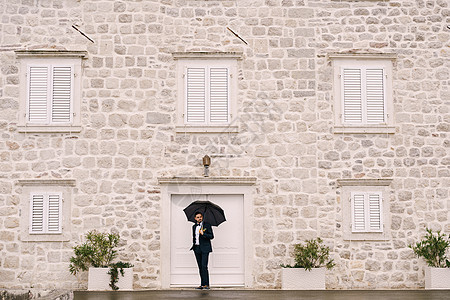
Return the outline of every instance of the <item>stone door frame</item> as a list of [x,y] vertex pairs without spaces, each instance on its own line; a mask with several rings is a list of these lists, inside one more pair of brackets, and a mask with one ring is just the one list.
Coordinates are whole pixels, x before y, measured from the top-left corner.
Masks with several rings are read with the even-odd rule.
[[168,178],[157,178],[161,187],[161,234],[160,238],[161,244],[160,268],[161,284],[161,288],[166,289],[170,288],[170,282],[171,262],[170,258],[171,248],[170,234],[171,230],[171,214],[170,212],[172,195],[178,195],[189,194],[193,195],[236,194],[243,195],[244,207],[244,233],[245,237],[244,241],[244,288],[252,288],[253,284],[253,237],[252,239],[253,225],[253,186],[256,182],[256,178],[250,177],[235,177],[227,178],[205,177],[172,177]]

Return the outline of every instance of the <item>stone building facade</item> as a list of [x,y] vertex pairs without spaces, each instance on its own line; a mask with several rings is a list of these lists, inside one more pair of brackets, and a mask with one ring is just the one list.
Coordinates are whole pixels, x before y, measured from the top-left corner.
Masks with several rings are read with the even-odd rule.
[[[83,234],[92,229],[117,232],[122,236],[121,259],[135,263],[134,287],[138,289],[166,287],[163,276],[167,276],[163,251],[165,224],[166,186],[182,188],[184,178],[191,178],[199,194],[211,184],[248,186],[251,202],[247,204],[245,230],[251,238],[246,249],[246,286],[250,288],[280,288],[280,264],[292,262],[293,244],[319,236],[331,247],[336,267],[327,273],[327,289],[367,288],[372,289],[424,288],[424,262],[416,258],[408,246],[422,236],[426,226],[449,234],[450,138],[449,44],[450,4],[447,0],[144,0],[140,1],[76,0],[1,0],[0,5],[0,131],[0,287],[14,289],[73,289],[86,287],[86,277],[77,278],[69,274],[68,268],[73,246],[81,241]],[[186,126],[183,66],[191,61],[193,65],[214,62],[231,64],[227,126]],[[62,63],[72,66],[71,110],[67,127],[31,121],[31,113],[40,118],[27,104],[31,65],[47,64],[57,66]],[[343,120],[344,86],[338,82],[347,75],[341,71],[347,63],[355,68],[383,65],[384,119],[379,123],[347,126]],[[58,234],[30,234],[30,195],[56,193],[62,198],[62,228]],[[381,196],[381,229],[373,232],[355,232],[351,205],[354,193],[374,193]],[[211,156],[210,178],[203,181],[202,156]]]

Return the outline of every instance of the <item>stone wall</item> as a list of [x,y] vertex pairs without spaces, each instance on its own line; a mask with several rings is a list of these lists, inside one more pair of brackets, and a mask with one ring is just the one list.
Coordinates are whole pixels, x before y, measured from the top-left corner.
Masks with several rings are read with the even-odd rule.
[[[85,277],[79,281],[68,273],[68,263],[73,247],[87,230],[97,228],[119,232],[123,240],[123,259],[135,263],[135,288],[160,288],[160,191],[157,180],[159,176],[202,176],[201,156],[208,154],[212,157],[211,176],[254,176],[258,179],[254,199],[254,288],[280,288],[280,264],[290,262],[293,244],[308,238],[320,236],[332,247],[337,266],[327,276],[327,287],[331,289],[367,288],[420,288],[424,286],[423,261],[415,258],[408,246],[422,234],[425,226],[450,232],[449,209],[449,155],[450,107],[449,76],[450,4],[445,0],[338,1],[334,0],[242,0],[236,1],[190,0],[131,1],[57,0],[6,0],[0,2],[0,60],[1,64],[0,87],[0,287],[14,289],[29,288],[68,289],[86,286]],[[82,133],[18,133],[17,128],[19,100],[19,62],[13,50],[62,49],[87,51],[82,80]],[[240,133],[214,134],[181,134],[175,132],[176,86],[176,64],[171,53],[183,51],[227,51],[244,52],[239,64],[238,118]],[[327,55],[336,52],[359,53],[396,53],[393,70],[395,134],[333,134],[333,69]],[[17,179],[64,178],[76,179],[77,185],[72,194],[71,242],[24,242],[19,239],[19,229],[27,220],[21,219],[20,202],[21,188]],[[389,216],[391,223],[390,234],[384,242],[345,241],[342,237],[342,201],[336,180],[342,178],[391,178]],[[93,43],[72,28],[73,23],[92,39]],[[227,27],[236,32],[248,45],[233,35]]]

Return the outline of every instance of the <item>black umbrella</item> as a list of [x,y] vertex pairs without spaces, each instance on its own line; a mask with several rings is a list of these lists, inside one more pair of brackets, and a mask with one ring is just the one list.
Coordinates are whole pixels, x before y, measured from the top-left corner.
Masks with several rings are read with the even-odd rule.
[[202,201],[198,200],[193,202],[189,205],[183,210],[185,213],[188,220],[195,223],[196,222],[195,217],[195,212],[201,212],[203,215],[204,221],[208,223],[213,226],[219,226],[222,222],[226,221],[225,215],[223,209],[219,206],[209,201]]

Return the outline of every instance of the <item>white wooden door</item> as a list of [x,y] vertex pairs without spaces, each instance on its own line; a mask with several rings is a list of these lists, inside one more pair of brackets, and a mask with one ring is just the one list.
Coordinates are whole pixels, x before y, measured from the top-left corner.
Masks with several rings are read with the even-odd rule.
[[210,282],[211,286],[244,286],[244,228],[243,195],[172,195],[171,210],[171,286],[197,286],[201,283],[195,258],[193,251],[188,251],[192,245],[192,227],[193,223],[187,221],[183,209],[192,202],[198,200],[208,200],[222,207],[225,212],[227,221],[217,227],[213,227],[214,237],[212,244],[213,251],[209,257],[209,266]]

